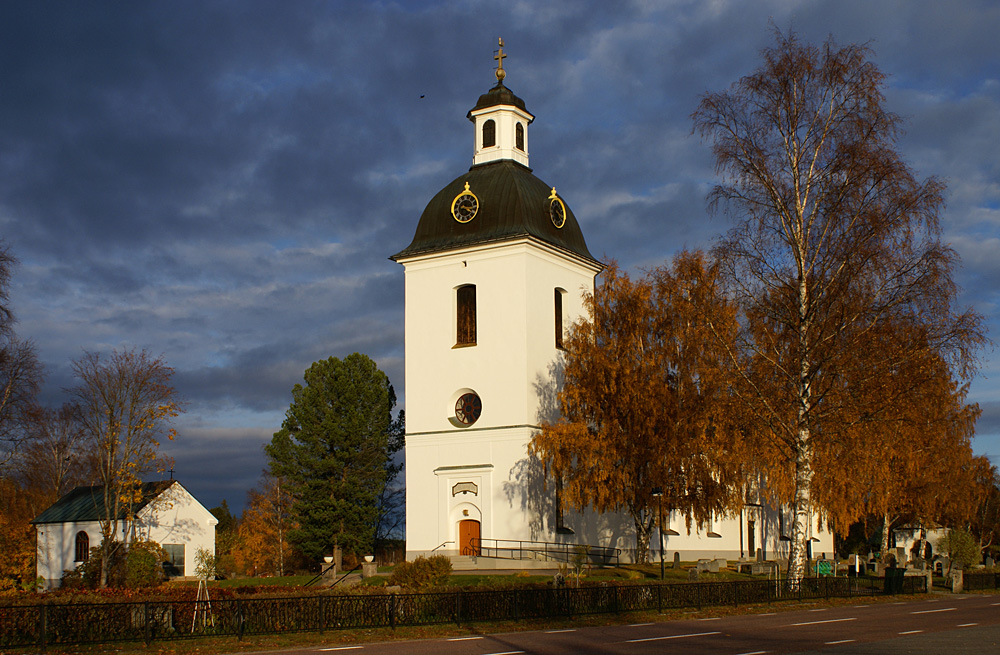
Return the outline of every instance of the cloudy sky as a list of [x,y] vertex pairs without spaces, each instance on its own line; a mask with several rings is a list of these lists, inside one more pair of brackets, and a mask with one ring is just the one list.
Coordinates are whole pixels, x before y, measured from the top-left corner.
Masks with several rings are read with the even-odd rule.
[[[293,386],[314,360],[360,351],[371,355],[388,374],[403,402],[403,270],[386,258],[408,245],[422,210],[434,193],[471,165],[473,133],[465,114],[494,82],[496,37],[505,39],[507,83],[536,117],[530,136],[532,168],[570,202],[593,253],[632,268],[660,264],[680,248],[708,247],[730,224],[706,213],[705,195],[715,180],[709,147],[691,134],[690,115],[704,92],[722,90],[758,65],[760,49],[774,42],[769,22],[808,41],[869,42],[888,81],[887,106],[908,121],[898,147],[920,176],[938,176],[948,182],[944,235],[961,256],[962,302],[984,314],[994,340],[1000,335],[1000,52],[1000,5],[993,0],[680,1],[672,2],[254,2],[23,2],[0,4],[0,235],[20,261],[11,294],[21,336],[34,339],[47,371],[44,402],[59,406],[73,382],[69,364],[85,352],[135,346],[163,356],[176,370],[175,384],[188,405],[176,441],[165,448],[177,461],[177,477],[210,508],[225,498],[238,509],[264,466],[261,448],[279,426]],[[1000,354],[987,350],[970,395],[984,409],[974,448],[1000,465]]]

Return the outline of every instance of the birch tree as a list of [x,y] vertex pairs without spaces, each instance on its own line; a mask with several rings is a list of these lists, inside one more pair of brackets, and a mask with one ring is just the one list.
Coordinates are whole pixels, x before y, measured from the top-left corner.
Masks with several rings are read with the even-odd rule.
[[565,340],[564,383],[558,394],[563,418],[544,426],[531,442],[531,450],[544,462],[548,475],[559,483],[561,501],[579,509],[593,507],[597,512],[624,511],[635,526],[637,557],[644,562],[659,500],[651,495],[659,487],[666,510],[678,510],[687,517],[687,523],[708,521],[714,513],[736,508],[740,502],[739,484],[734,483],[735,440],[725,424],[726,382],[708,325],[724,326],[733,317],[715,293],[715,270],[700,253],[681,253],[670,266],[659,267],[636,281],[613,265],[608,267],[596,292],[585,299],[588,317],[573,326]]
[[98,353],[87,353],[72,365],[80,384],[71,391],[79,407],[78,417],[86,439],[96,459],[96,476],[100,485],[100,498],[94,500],[102,510],[100,518],[102,541],[100,552],[102,564],[100,587],[107,586],[108,563],[131,534],[133,505],[141,500],[142,476],[158,467],[160,439],[174,439],[175,433],[169,422],[182,411],[170,382],[173,371],[162,358],[152,356],[144,350],[114,350],[109,357],[104,358]]
[[910,322],[925,332],[929,348],[940,354],[960,379],[968,379],[975,367],[974,349],[982,339],[978,315],[955,310],[956,288],[951,275],[957,259],[954,251],[941,242],[939,219],[944,184],[935,179],[919,180],[895,150],[900,118],[885,108],[884,79],[866,46],[839,46],[830,39],[821,48],[799,42],[794,34],[777,34],[775,46],[763,50],[763,65],[724,92],[705,94],[693,116],[695,131],[711,142],[721,183],[710,193],[711,207],[724,209],[736,223],[715,249],[732,298],[742,309],[742,327],[730,352],[741,383],[736,386],[770,445],[763,463],[772,478],[790,478],[792,515],[789,575],[794,584],[806,573],[807,522],[815,505],[816,452],[825,440],[836,437],[838,416],[831,393],[838,377],[862,360],[871,366],[872,358],[856,358],[872,335],[885,321]]

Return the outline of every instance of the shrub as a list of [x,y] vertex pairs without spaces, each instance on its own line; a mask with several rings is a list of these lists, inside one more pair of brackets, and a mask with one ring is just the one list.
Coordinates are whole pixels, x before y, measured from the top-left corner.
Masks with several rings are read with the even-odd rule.
[[215,578],[218,574],[218,559],[212,551],[203,547],[199,547],[196,551],[195,556],[195,574],[198,578],[207,580]]
[[167,558],[166,552],[155,541],[136,541],[129,545],[125,561],[125,586],[131,588],[139,588],[157,586],[165,579],[162,564]]
[[421,588],[445,585],[452,571],[452,567],[450,559],[442,555],[437,555],[429,558],[419,557],[412,561],[404,561],[397,564],[389,580],[389,584],[412,588]]
[[969,532],[959,529],[952,529],[939,539],[936,545],[938,552],[947,555],[951,561],[949,568],[959,561],[964,569],[974,564],[978,564],[981,560],[981,552],[974,538]]

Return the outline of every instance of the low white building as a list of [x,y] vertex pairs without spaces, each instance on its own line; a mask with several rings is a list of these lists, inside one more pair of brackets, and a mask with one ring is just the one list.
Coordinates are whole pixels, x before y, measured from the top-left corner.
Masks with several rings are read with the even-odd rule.
[[[167,551],[166,573],[172,577],[189,577],[194,575],[196,551],[203,548],[214,554],[216,518],[176,480],[143,483],[141,489],[140,500],[130,507],[124,507],[117,521],[118,539],[126,543],[134,539],[155,541]],[[44,579],[44,590],[59,587],[64,572],[76,568],[90,557],[90,549],[100,545],[102,536],[100,519],[104,514],[103,488],[98,486],[76,488],[61,498],[32,521],[36,531],[36,575]]]

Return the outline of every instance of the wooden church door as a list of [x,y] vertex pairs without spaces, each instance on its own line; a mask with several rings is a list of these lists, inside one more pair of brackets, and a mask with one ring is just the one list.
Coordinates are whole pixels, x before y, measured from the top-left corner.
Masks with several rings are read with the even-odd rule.
[[470,556],[476,556],[480,555],[480,538],[481,534],[480,527],[480,522],[476,520],[468,519],[459,522],[459,546],[461,555]]

